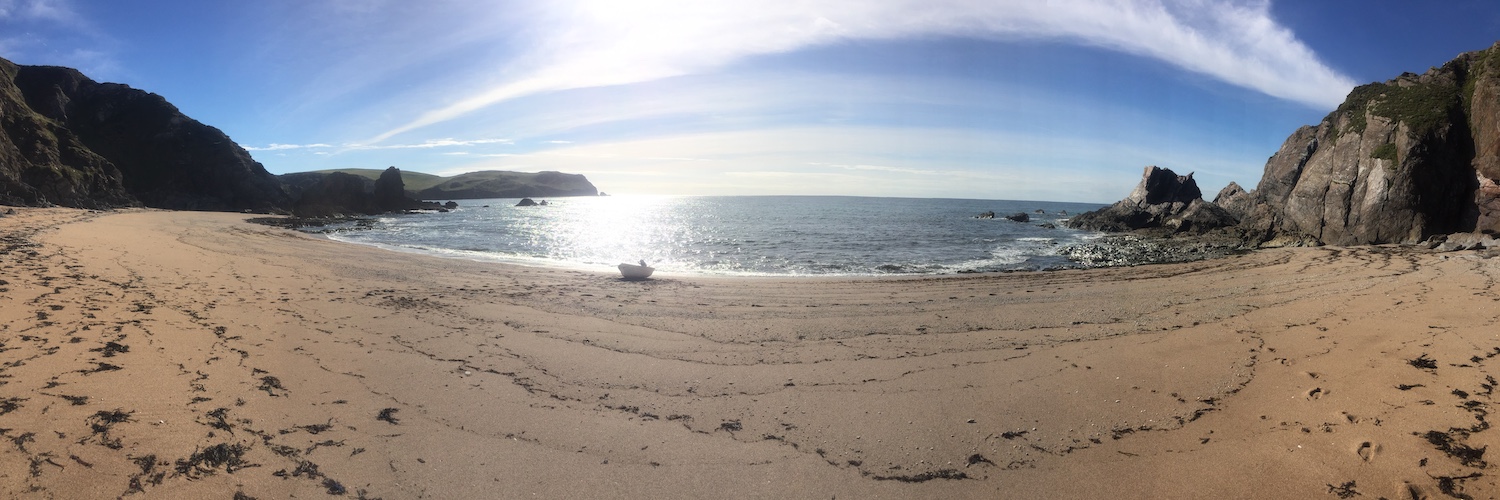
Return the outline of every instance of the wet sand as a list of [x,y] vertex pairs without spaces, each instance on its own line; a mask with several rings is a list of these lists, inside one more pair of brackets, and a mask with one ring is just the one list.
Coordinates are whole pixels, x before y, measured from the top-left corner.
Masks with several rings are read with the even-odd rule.
[[1500,348],[1500,261],[1483,252],[1439,254],[1392,248],[1269,250],[1213,261],[1116,269],[897,279],[766,279],[665,276],[637,283],[614,275],[443,259],[343,244],[249,223],[239,214],[144,211],[101,213],[64,209],[20,209],[0,225],[0,498],[306,498],[340,494],[354,498],[1202,498],[1432,498],[1500,495],[1486,450],[1500,435],[1488,428]]

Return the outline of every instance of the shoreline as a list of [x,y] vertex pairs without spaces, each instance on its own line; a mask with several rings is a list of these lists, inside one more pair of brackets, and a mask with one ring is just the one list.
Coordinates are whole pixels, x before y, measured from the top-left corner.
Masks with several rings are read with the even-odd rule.
[[[956,269],[943,272],[833,273],[752,273],[658,270],[658,276],[688,279],[694,278],[845,279],[872,278],[911,278],[1055,271],[1178,263],[1226,257],[1254,251],[1243,247],[1243,242],[1210,236],[1176,237],[1123,233],[1097,233],[1079,243],[1060,245],[1055,256],[1065,258],[1070,265],[1044,268],[988,270]],[[600,272],[604,269],[613,269],[614,264],[595,264],[534,257],[504,256],[476,250],[418,248],[388,243],[354,241],[333,236],[342,232],[373,230],[369,226],[375,218],[333,218],[255,217],[247,220],[252,223],[296,231],[300,233],[346,244],[360,245],[393,252],[482,263],[571,271]],[[337,229],[303,230],[312,227],[321,228],[342,223],[354,223],[358,227]]]
[[1437,254],[1379,247],[1283,249],[1177,264],[1032,272],[880,277],[682,277],[628,283],[605,273],[505,265],[393,252],[245,222],[242,214],[148,211],[97,213],[67,209],[22,209],[0,223],[0,423],[0,491],[6,496],[114,497],[144,491],[149,497],[365,495],[371,497],[851,497],[876,498],[1195,497],[1438,496],[1446,491],[1481,496],[1499,491],[1481,450],[1500,439],[1486,424],[1500,339],[1492,333],[1500,263],[1477,253]]

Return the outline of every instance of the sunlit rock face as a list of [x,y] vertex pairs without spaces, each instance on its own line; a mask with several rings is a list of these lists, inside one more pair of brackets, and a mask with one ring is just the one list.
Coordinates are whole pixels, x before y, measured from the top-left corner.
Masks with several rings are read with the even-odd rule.
[[1240,217],[1247,239],[1266,244],[1320,243],[1341,245],[1418,242],[1438,234],[1500,230],[1500,90],[1500,47],[1467,53],[1422,75],[1408,73],[1382,83],[1374,83],[1354,89],[1343,104],[1318,124],[1298,129],[1268,161],[1258,188],[1252,194],[1255,204]]

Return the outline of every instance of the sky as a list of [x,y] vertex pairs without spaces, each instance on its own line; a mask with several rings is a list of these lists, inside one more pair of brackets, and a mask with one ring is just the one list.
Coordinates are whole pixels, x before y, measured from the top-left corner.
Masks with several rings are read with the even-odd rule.
[[835,195],[1111,202],[1127,196],[1148,164],[1194,174],[1208,198],[1231,181],[1253,189],[1268,158],[1296,128],[1320,122],[1354,86],[1439,66],[1462,52],[1487,48],[1500,39],[1500,3],[1487,0],[1297,0],[628,0],[320,0],[198,1],[0,0],[0,56],[17,63],[75,67],[97,81],[119,82],[163,96],[187,115],[222,130],[274,174],[340,168],[397,168],[440,175],[483,170],[579,172],[610,194],[723,195]]

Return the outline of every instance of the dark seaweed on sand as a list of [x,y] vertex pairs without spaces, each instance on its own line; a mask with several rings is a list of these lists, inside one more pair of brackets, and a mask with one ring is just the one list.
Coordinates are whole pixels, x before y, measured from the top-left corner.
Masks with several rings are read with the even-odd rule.
[[325,477],[322,485],[327,489],[327,493],[331,495],[344,495],[347,491],[345,487],[337,481],[330,478]]
[[130,417],[133,412],[125,412],[117,409],[110,411],[98,411],[88,419],[92,425],[92,430],[97,433],[107,432],[113,424],[121,423],[130,421]]
[[1481,468],[1486,467],[1486,462],[1482,459],[1487,450],[1487,446],[1476,449],[1464,444],[1456,442],[1450,434],[1437,431],[1429,431],[1422,435],[1428,442],[1451,457],[1458,459],[1462,465]]
[[4,415],[21,408],[20,402],[25,401],[26,398],[11,397],[11,398],[0,399],[0,415]]
[[1353,488],[1357,486],[1355,481],[1352,480],[1337,486],[1329,484],[1328,487],[1328,492],[1335,495],[1339,498],[1344,499],[1351,498],[1361,494]]
[[129,352],[129,346],[110,341],[100,348],[90,349],[91,352],[101,352],[103,357],[112,357],[120,353],[125,353]]
[[1428,357],[1429,356],[1425,353],[1416,358],[1407,361],[1411,366],[1421,369],[1436,371],[1437,365],[1436,361]]
[[872,476],[877,480],[892,480],[909,483],[919,483],[939,479],[960,480],[969,478],[965,473],[952,469],[944,469],[940,470],[925,472],[920,474],[900,476]]
[[280,390],[284,391],[286,390],[281,384],[278,378],[270,375],[260,378],[261,382],[262,382],[258,389],[266,391],[270,396],[279,396],[273,390]]
[[221,467],[229,474],[245,468],[259,466],[243,460],[243,455],[249,448],[242,444],[221,443],[205,449],[196,451],[189,457],[185,459],[178,459],[175,464],[177,474],[187,476],[191,479],[204,475],[210,475]]
[[379,412],[376,418],[378,420],[385,421],[393,425],[399,425],[399,419],[393,415],[400,410],[396,408],[385,408]]

